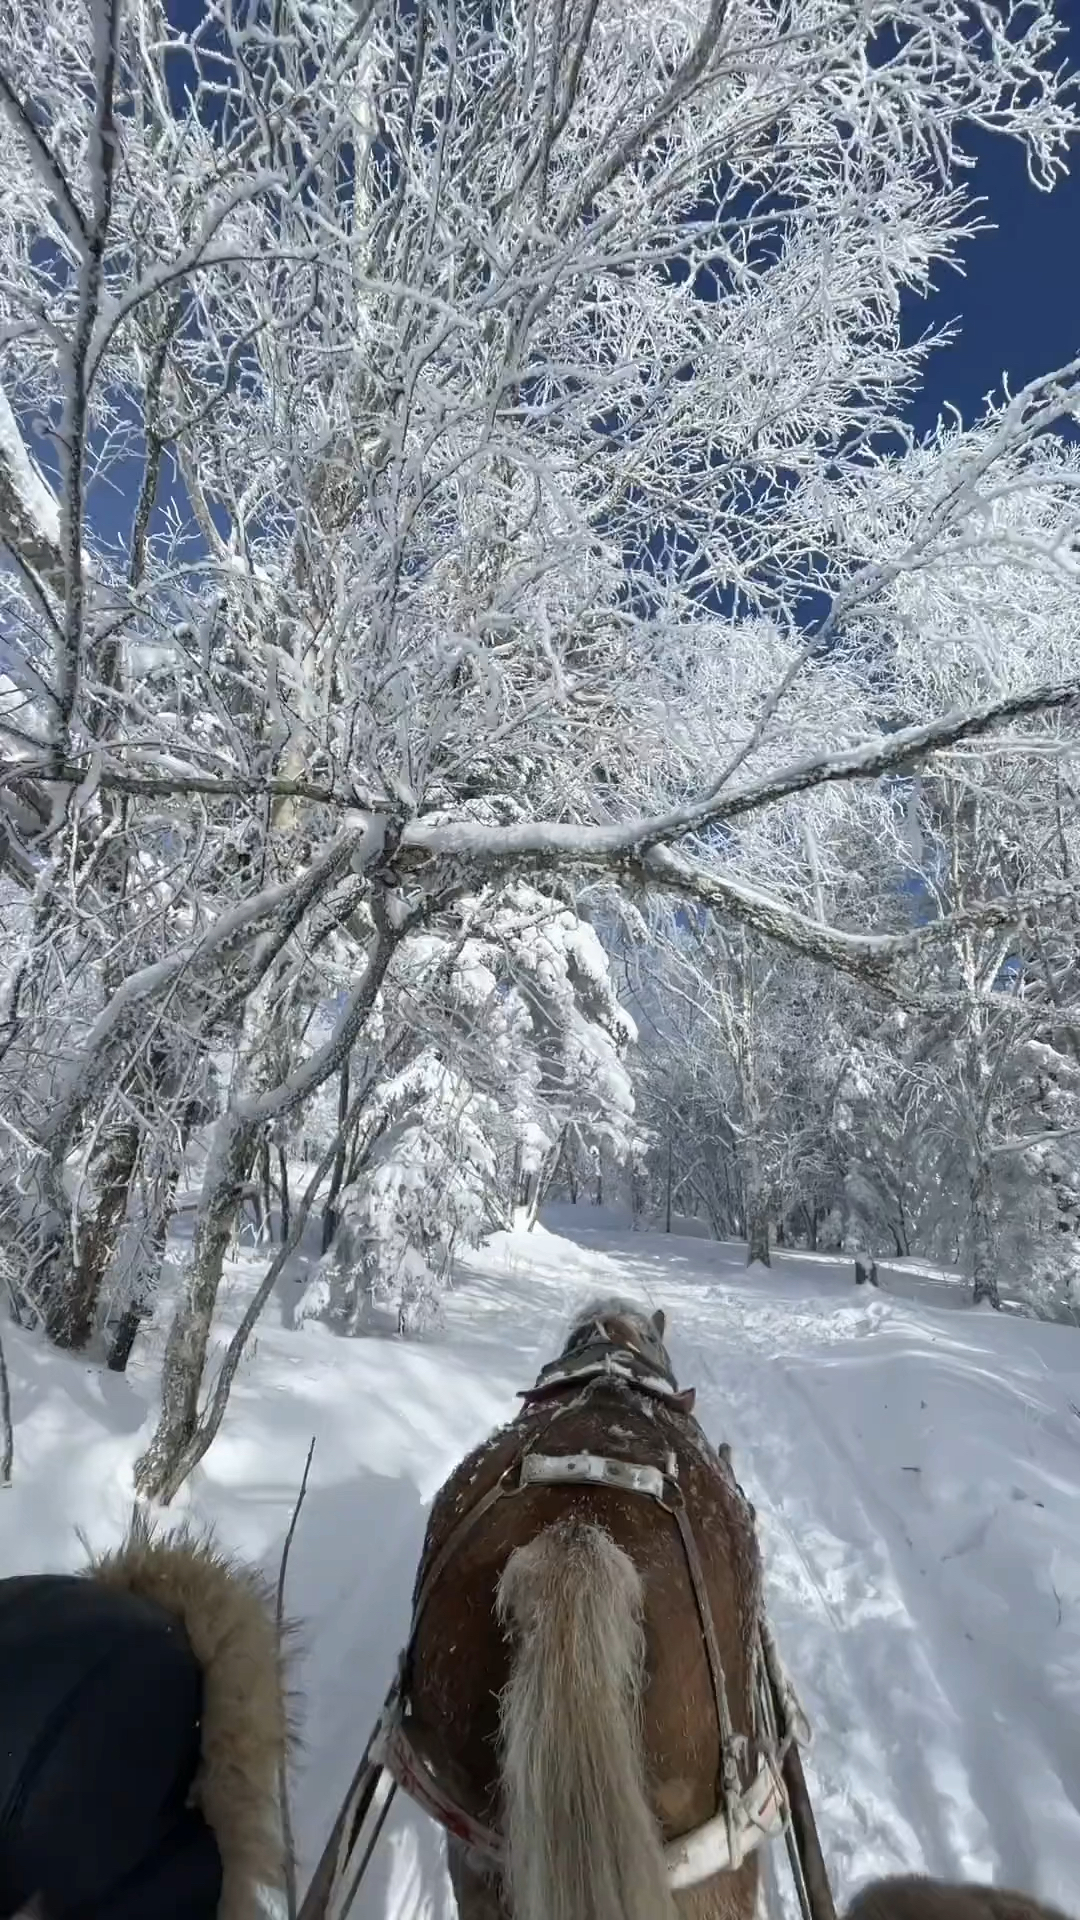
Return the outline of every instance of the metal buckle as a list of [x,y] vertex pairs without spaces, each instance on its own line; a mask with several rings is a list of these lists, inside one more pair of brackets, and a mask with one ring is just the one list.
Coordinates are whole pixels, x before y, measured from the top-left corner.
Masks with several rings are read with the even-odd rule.
[[666,1491],[665,1475],[658,1467],[621,1460],[616,1460],[589,1453],[582,1453],[553,1456],[527,1452],[522,1458],[519,1486],[578,1484],[610,1487],[614,1490],[641,1494],[662,1502]]

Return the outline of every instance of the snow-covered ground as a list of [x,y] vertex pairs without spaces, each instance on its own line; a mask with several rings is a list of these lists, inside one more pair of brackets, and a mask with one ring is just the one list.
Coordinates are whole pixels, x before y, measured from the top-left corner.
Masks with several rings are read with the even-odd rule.
[[[552,1354],[568,1312],[590,1292],[620,1290],[669,1311],[671,1350],[681,1382],[698,1386],[698,1414],[712,1439],[732,1442],[737,1472],[759,1512],[774,1627],[817,1730],[807,1769],[838,1894],[876,1872],[904,1867],[1015,1883],[1069,1908],[1080,1880],[1080,1330],[968,1309],[959,1289],[931,1275],[889,1270],[882,1293],[853,1288],[851,1266],[795,1255],[748,1274],[740,1249],[691,1238],[620,1232],[588,1208],[552,1215],[549,1229],[500,1235],[463,1269],[440,1331],[422,1340],[339,1340],[316,1324],[290,1332],[287,1297],[270,1313],[240,1374],[222,1436],[176,1505],[213,1520],[228,1544],[275,1570],[312,1432],[319,1441],[290,1567],[289,1605],[302,1619],[306,1746],[293,1797],[304,1874],[321,1844],[392,1673],[430,1498],[463,1451],[514,1410],[514,1395]],[[138,1352],[126,1380],[47,1351],[39,1342],[4,1329],[17,1424],[16,1486],[0,1496],[0,1572],[77,1564],[77,1525],[99,1546],[118,1537],[130,1506],[130,1467],[152,1415],[153,1348]],[[452,1911],[437,1831],[399,1802],[366,1881],[356,1920],[435,1920]],[[262,1261],[235,1263],[221,1331],[234,1324]]]

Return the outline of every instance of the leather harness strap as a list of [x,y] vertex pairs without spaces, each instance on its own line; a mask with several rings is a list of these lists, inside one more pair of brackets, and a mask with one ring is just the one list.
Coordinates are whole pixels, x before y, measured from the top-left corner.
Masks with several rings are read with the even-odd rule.
[[[500,1500],[523,1490],[522,1482],[514,1483],[514,1475],[531,1449],[523,1449],[515,1453],[509,1465],[487,1491],[453,1526],[423,1574],[414,1599],[409,1636],[401,1661],[401,1671],[404,1676],[411,1655],[420,1619],[434,1587],[469,1533],[484,1515]],[[558,1414],[570,1409],[562,1408],[554,1410],[536,1438],[541,1441],[550,1428]],[[586,1398],[592,1384],[591,1378],[578,1399]]]
[[520,1454],[479,1500],[462,1517],[451,1529],[424,1574],[414,1602],[410,1633],[403,1659],[406,1663],[411,1654],[419,1623],[433,1589],[467,1536],[481,1519],[504,1497],[518,1489],[508,1483],[521,1458]]
[[717,1716],[720,1745],[721,1800],[728,1823],[729,1850],[735,1858],[734,1810],[740,1796],[739,1756],[746,1746],[746,1736],[736,1736],[732,1722],[722,1661],[699,1553],[682,1496],[680,1491],[677,1504],[668,1505],[668,1511],[672,1512],[679,1532],[699,1618],[710,1673]]
[[[553,1455],[539,1453],[538,1446],[561,1415],[581,1405],[603,1383],[662,1399],[676,1410],[690,1412],[694,1391],[682,1392],[634,1350],[609,1347],[597,1358],[598,1343],[590,1342],[584,1349],[561,1357],[543,1370],[534,1388],[520,1395],[529,1405],[577,1389],[576,1399],[554,1410],[532,1443],[518,1452],[491,1487],[455,1522],[423,1574],[415,1598],[409,1635],[399,1669],[398,1714],[385,1726],[379,1755],[400,1785],[462,1839],[490,1858],[500,1839],[456,1805],[410,1748],[403,1711],[408,1697],[409,1671],[419,1624],[435,1587],[473,1529],[499,1502],[539,1486],[558,1484],[592,1485],[647,1496],[672,1517],[677,1528],[699,1620],[713,1694],[720,1748],[719,1807],[726,1829],[729,1860],[734,1864],[746,1851],[738,1835],[746,1830],[747,1796],[754,1797],[757,1780],[743,1793],[739,1768],[750,1741],[733,1727],[723,1666],[702,1563],[681,1490],[674,1475],[674,1455],[660,1468],[588,1453]],[[763,1817],[752,1812],[749,1831],[764,1831]]]
[[[531,1446],[516,1453],[498,1479],[452,1527],[419,1580],[408,1638],[390,1694],[303,1904],[300,1920],[324,1920],[331,1909],[343,1920],[389,1807],[389,1796],[342,1901],[342,1885],[380,1777],[402,1787],[463,1842],[494,1861],[502,1860],[502,1837],[465,1812],[442,1787],[410,1738],[407,1714],[409,1671],[419,1624],[434,1588],[466,1538],[499,1501],[545,1484],[592,1485],[650,1497],[675,1520],[693,1592],[712,1683],[720,1744],[720,1808],[709,1822],[665,1846],[669,1885],[684,1889],[740,1864],[761,1839],[783,1830],[791,1841],[791,1823],[799,1812],[798,1854],[806,1857],[812,1889],[796,1878],[804,1916],[836,1920],[799,1759],[798,1742],[810,1733],[762,1615],[758,1620],[753,1650],[756,1701],[755,1733],[766,1748],[753,1779],[742,1789],[739,1770],[750,1740],[733,1729],[722,1661],[702,1563],[671,1454],[663,1468],[590,1454],[542,1455],[536,1447],[560,1415],[581,1405],[602,1382],[664,1400],[674,1411],[691,1412],[694,1390],[681,1391],[638,1352],[609,1345],[602,1359],[594,1358],[595,1342],[589,1341],[545,1367],[534,1388],[519,1396],[529,1405],[578,1389],[576,1398],[554,1410]],[[813,1844],[807,1853],[806,1826]]]
[[584,1383],[604,1378],[629,1384],[637,1391],[664,1401],[677,1411],[691,1413],[696,1399],[696,1389],[679,1390],[669,1372],[652,1363],[633,1348],[617,1346],[601,1337],[563,1354],[543,1368],[533,1387],[519,1392],[518,1396],[528,1405],[543,1401]]
[[403,1656],[398,1711],[385,1721],[377,1754],[398,1785],[477,1854],[496,1863],[503,1857],[501,1836],[462,1809],[444,1789],[412,1745],[403,1709],[407,1690],[407,1668],[420,1617],[435,1584],[466,1535],[499,1501],[538,1486],[561,1484],[595,1485],[648,1497],[675,1519],[702,1632],[716,1709],[720,1749],[719,1812],[704,1828],[670,1844],[669,1871],[678,1874],[678,1884],[695,1885],[701,1870],[693,1865],[696,1855],[715,1858],[715,1844],[707,1837],[719,1822],[725,1830],[727,1864],[736,1867],[764,1834],[774,1832],[783,1824],[784,1812],[776,1769],[766,1759],[744,1790],[738,1765],[749,1744],[747,1736],[736,1734],[731,1717],[724,1672],[702,1563],[682,1493],[671,1471],[591,1454],[544,1455],[530,1449],[519,1455],[447,1536],[423,1580],[417,1596],[409,1642]]

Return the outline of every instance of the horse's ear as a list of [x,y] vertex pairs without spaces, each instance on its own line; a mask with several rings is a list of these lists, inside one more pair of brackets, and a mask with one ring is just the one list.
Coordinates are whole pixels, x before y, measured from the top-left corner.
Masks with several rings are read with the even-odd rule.
[[666,1316],[663,1310],[658,1310],[653,1313],[651,1319],[651,1323],[657,1334],[662,1340],[666,1330]]

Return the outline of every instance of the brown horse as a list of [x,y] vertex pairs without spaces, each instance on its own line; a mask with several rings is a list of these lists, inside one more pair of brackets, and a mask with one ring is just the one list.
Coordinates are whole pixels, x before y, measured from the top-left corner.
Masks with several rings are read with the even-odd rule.
[[[761,1570],[752,1512],[727,1465],[691,1415],[693,1393],[679,1394],[663,1342],[666,1321],[620,1300],[604,1300],[576,1316],[560,1358],[545,1368],[518,1417],[475,1450],[451,1476],[434,1503],[415,1593],[415,1630],[405,1675],[408,1745],[442,1795],[441,1816],[451,1831],[448,1862],[462,1920],[694,1920],[752,1920],[758,1893],[758,1854],[736,1842],[723,1810],[762,1780],[755,1705],[755,1648],[761,1601]],[[500,1835],[498,1856],[477,1846],[477,1834]],[[717,1829],[728,1847],[715,1871]]]
[[848,1907],[844,1920],[1067,1920],[1063,1914],[1019,1892],[978,1884],[953,1884],[918,1876],[903,1876],[879,1880],[863,1888]]

